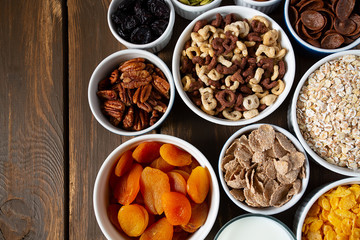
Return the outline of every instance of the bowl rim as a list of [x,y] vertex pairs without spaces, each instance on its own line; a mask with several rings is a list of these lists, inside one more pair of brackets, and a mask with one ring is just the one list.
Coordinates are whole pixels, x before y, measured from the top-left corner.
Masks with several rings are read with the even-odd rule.
[[292,100],[290,106],[290,121],[294,132],[299,141],[303,147],[313,160],[322,166],[333,172],[348,176],[359,176],[360,170],[353,170],[349,168],[342,167],[332,164],[328,162],[324,159],[319,156],[315,151],[310,148],[300,131],[300,129],[297,122],[296,111],[297,100],[301,89],[311,73],[312,73],[317,69],[323,64],[331,60],[340,58],[340,57],[345,55],[352,54],[360,56],[360,50],[352,49],[354,50],[350,50],[334,53],[323,58],[318,61],[309,68],[304,74],[300,80],[294,92]]
[[[173,76],[170,70],[163,60],[156,55],[148,51],[139,49],[126,49],[124,50],[120,50],[111,54],[102,60],[97,66],[91,75],[90,80],[88,86],[88,100],[91,111],[96,120],[105,128],[111,132],[119,135],[128,136],[138,136],[153,130],[162,124],[162,123],[166,118],[169,114],[174,103],[175,97],[175,87],[174,83]],[[166,77],[170,85],[170,96],[166,111],[162,116],[155,124],[144,129],[139,131],[127,131],[118,127],[113,126],[107,119],[103,120],[103,116],[98,115],[96,109],[100,106],[97,106],[97,99],[96,92],[94,95],[94,90],[97,89],[97,84],[101,79],[96,78],[97,73],[105,66],[111,62],[114,62],[114,65],[118,64],[122,61],[116,60],[121,56],[131,55],[133,54],[145,58],[156,66],[160,68]],[[116,61],[118,62],[115,64]]]
[[[308,158],[306,152],[300,142],[287,130],[283,128],[276,125],[265,123],[257,123],[242,128],[237,131],[230,136],[223,146],[219,156],[218,163],[218,172],[220,181],[222,188],[233,203],[242,209],[248,212],[253,213],[268,215],[278,214],[287,210],[295,205],[301,198],[304,194],[308,185],[310,177],[310,167]],[[304,153],[305,159],[305,167],[306,177],[302,181],[302,188],[300,192],[292,197],[287,203],[280,207],[274,207],[258,208],[252,207],[235,199],[230,193],[229,188],[226,183],[224,179],[224,175],[221,168],[221,162],[223,158],[228,147],[232,144],[234,140],[238,138],[252,130],[258,129],[262,125],[268,125],[273,126],[274,130],[284,134],[294,145],[298,151]]]
[[111,19],[111,15],[115,10],[115,9],[119,3],[123,1],[128,1],[126,0],[112,0],[108,8],[107,15],[107,19],[109,28],[112,34],[118,41],[124,45],[129,48],[136,49],[150,49],[162,43],[168,36],[172,34],[173,28],[175,21],[175,10],[171,0],[164,0],[167,4],[170,10],[169,22],[167,27],[163,33],[155,40],[146,44],[138,44],[132,43],[119,36],[119,34],[115,31],[114,26]]
[[112,168],[117,158],[124,152],[138,145],[139,143],[149,141],[155,141],[165,143],[171,143],[187,151],[193,156],[197,156],[196,160],[198,161],[200,165],[206,167],[211,177],[211,184],[209,194],[210,199],[208,216],[203,226],[200,227],[197,231],[192,234],[190,239],[196,239],[205,238],[211,230],[216,220],[218,214],[220,203],[220,193],[218,181],[214,170],[210,162],[200,150],[190,143],[184,140],[174,136],[163,134],[148,134],[146,135],[138,136],[120,144],[108,155],[98,171],[95,181],[93,191],[93,207],[98,225],[107,239],[112,239],[113,234],[117,235],[119,234],[115,227],[111,223],[106,213],[102,214],[102,208],[105,207],[101,204],[103,200],[106,201],[106,196],[102,198],[98,191],[106,191],[102,187],[101,181],[106,182],[108,181],[104,179],[108,177],[107,171]]
[[[210,122],[221,125],[230,126],[236,126],[247,125],[259,121],[274,112],[286,99],[291,89],[295,76],[296,68],[294,51],[291,43],[285,32],[277,22],[267,15],[255,9],[236,5],[231,5],[229,6],[224,6],[212,9],[200,15],[190,22],[180,35],[174,48],[172,62],[172,71],[175,85],[178,93],[185,104],[198,116]],[[258,115],[249,119],[241,119],[237,121],[233,121],[228,119],[224,119],[209,115],[196,106],[194,104],[189,98],[183,89],[181,78],[179,71],[180,57],[183,47],[181,44],[181,40],[189,38],[190,32],[197,21],[206,18],[210,16],[215,17],[216,12],[223,15],[227,13],[234,13],[241,17],[243,13],[252,15],[253,16],[258,15],[266,17],[271,23],[273,29],[278,29],[281,33],[281,39],[287,43],[287,54],[285,58],[289,59],[286,61],[287,65],[286,79],[284,91],[280,94],[275,102],[264,110]],[[289,68],[291,62],[291,71]]]
[[268,219],[273,222],[276,223],[288,233],[293,239],[294,240],[296,240],[295,235],[288,226],[278,219],[272,216],[255,213],[246,213],[233,218],[226,222],[217,233],[214,239],[215,240],[217,240],[220,235],[228,226],[237,221],[244,218],[253,217],[257,217],[264,218]]
[[247,0],[233,0],[236,1],[241,1],[246,3],[250,5],[261,7],[264,7],[272,5],[276,3],[278,3],[282,1],[280,0],[271,0],[263,1]]
[[211,2],[207,4],[200,6],[193,6],[187,5],[183,3],[182,3],[178,0],[172,0],[173,4],[177,6],[176,7],[180,8],[185,11],[191,12],[196,10],[197,11],[205,11],[216,6],[218,3],[222,1],[223,0],[214,0]]
[[285,24],[287,27],[292,36],[297,42],[299,44],[303,46],[307,49],[320,54],[329,54],[343,51],[348,50],[360,44],[360,38],[359,38],[351,43],[343,47],[334,49],[325,49],[316,47],[308,43],[298,36],[298,34],[296,33],[291,25],[288,12],[290,1],[291,0],[285,0],[284,8],[284,12]]
[[311,196],[307,202],[305,202],[304,208],[298,209],[302,211],[301,212],[296,227],[296,235],[297,239],[301,239],[302,233],[302,227],[306,216],[309,210],[312,206],[319,198],[321,196],[328,191],[336,187],[344,185],[356,184],[360,184],[360,177],[348,177],[350,178],[346,178],[338,180],[334,182],[329,183],[319,187],[315,193]]

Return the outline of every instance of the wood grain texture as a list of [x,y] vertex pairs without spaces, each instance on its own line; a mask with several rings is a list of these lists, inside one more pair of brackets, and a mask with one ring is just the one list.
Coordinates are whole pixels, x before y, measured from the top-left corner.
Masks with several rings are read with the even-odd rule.
[[100,125],[92,115],[88,104],[87,95],[88,85],[92,72],[103,59],[112,53],[125,48],[112,36],[108,27],[106,17],[108,6],[111,1],[67,0],[68,11],[69,61],[69,176],[69,235],[70,239],[105,239],[98,226],[95,217],[93,207],[93,188],[97,173],[101,165],[107,156],[114,149],[130,137],[122,137],[115,134],[111,133]]
[[12,240],[21,239],[63,239],[65,230],[64,213],[64,142],[63,133],[64,129],[63,116],[64,107],[63,96],[63,62],[62,1],[47,0],[37,1],[3,1],[0,10],[0,43],[1,47],[0,56],[0,104],[1,108],[0,123],[0,239]]

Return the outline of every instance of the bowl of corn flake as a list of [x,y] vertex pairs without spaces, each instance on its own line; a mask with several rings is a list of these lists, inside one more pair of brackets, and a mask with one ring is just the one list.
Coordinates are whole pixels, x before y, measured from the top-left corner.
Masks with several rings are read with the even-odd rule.
[[267,215],[277,214],[290,208],[299,201],[305,191],[309,181],[309,163],[305,151],[295,137],[285,129],[274,125],[264,124],[253,124],[240,129],[231,136],[224,145],[220,154],[218,168],[219,176],[221,184],[225,192],[232,201],[239,207],[248,212]]
[[332,239],[347,239],[351,240],[360,239],[360,177],[355,178],[347,178],[325,185],[315,192],[306,198],[297,211],[295,217],[296,236],[298,240]]
[[192,20],[194,19],[203,13],[220,6],[222,0],[172,0],[176,13],[180,15],[182,17],[188,20]]
[[332,171],[343,175],[352,176],[359,176],[360,172],[360,88],[359,80],[360,78],[360,50],[351,50],[333,54],[322,59],[313,65],[302,77],[294,93],[289,113],[289,124],[293,129],[297,137],[307,152],[317,163]]

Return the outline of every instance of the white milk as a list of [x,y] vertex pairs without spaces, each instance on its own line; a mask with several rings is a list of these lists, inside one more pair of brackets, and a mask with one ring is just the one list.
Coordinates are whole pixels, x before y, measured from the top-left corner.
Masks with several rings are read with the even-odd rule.
[[290,233],[279,223],[271,219],[266,217],[256,216],[249,216],[247,217],[241,218],[234,221],[225,227],[218,237],[217,240],[270,240],[294,240]]

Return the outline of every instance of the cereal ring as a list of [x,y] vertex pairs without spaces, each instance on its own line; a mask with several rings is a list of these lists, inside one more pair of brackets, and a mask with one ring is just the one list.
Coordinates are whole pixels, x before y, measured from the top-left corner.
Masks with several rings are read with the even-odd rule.
[[226,118],[230,120],[236,121],[241,119],[242,115],[240,111],[236,111],[236,110],[231,112],[227,109],[225,109],[222,111],[222,115]]
[[269,106],[273,104],[277,98],[277,95],[271,94],[269,94],[260,99],[260,103],[262,104],[266,104],[264,105]]
[[261,101],[261,99],[269,94],[269,92],[270,91],[266,90],[263,92],[258,92],[254,94],[257,96]]
[[251,21],[251,22],[255,20],[256,20],[262,23],[268,28],[270,27],[270,23],[265,17],[261,16],[254,16]]
[[277,79],[279,75],[279,66],[278,65],[274,65],[273,69],[273,73],[271,77],[272,82],[273,81]]
[[285,83],[281,80],[276,81],[278,82],[277,86],[275,86],[275,87],[271,89],[271,92],[276,95],[279,95],[284,91],[285,87]]
[[250,119],[255,117],[255,116],[259,115],[259,113],[258,109],[251,109],[253,110],[244,111],[243,113],[243,117],[246,119]]
[[234,91],[238,88],[240,84],[239,81],[232,81],[232,76],[227,76],[225,79],[225,86],[229,89],[233,91]]
[[182,81],[183,86],[183,90],[186,91],[188,91],[190,89],[191,83],[195,82],[195,80],[191,75],[187,75],[183,77],[181,81]]
[[251,81],[248,83],[253,84],[258,84],[260,81],[264,72],[264,69],[258,67],[255,72],[255,74],[253,78],[249,80]]
[[219,72],[216,71],[216,69],[212,69],[207,75],[211,80],[216,81],[222,78],[223,78],[224,75],[219,73]]
[[219,55],[221,56],[218,56],[217,61],[218,62],[225,66],[229,68],[230,67],[232,66],[232,62],[226,59],[225,59],[223,55]]
[[213,89],[212,89],[209,87],[205,88],[200,88],[199,91],[201,95],[201,101],[204,108],[208,111],[214,110],[216,108],[217,104],[217,102],[213,95]]
[[243,102],[243,106],[248,110],[256,109],[259,105],[260,104],[259,102],[259,98],[254,94],[252,95],[251,95],[244,97]]
[[270,30],[263,35],[263,44],[267,46],[270,46],[275,45],[278,39],[278,31],[274,29]]
[[210,32],[214,33],[216,32],[216,28],[210,25],[207,25],[205,26],[198,31],[198,35],[199,33],[205,41],[206,40],[210,37]]
[[214,55],[214,51],[210,44],[208,43],[206,44],[202,44],[200,47],[201,54],[200,55],[201,57],[205,57],[209,55],[211,57],[215,56]]
[[234,104],[236,100],[236,96],[235,93],[228,89],[226,89],[221,91],[220,91],[215,94],[215,97],[219,102],[222,106],[228,107],[232,107]]
[[192,59],[194,56],[194,52],[196,57],[197,56],[200,56],[201,53],[199,47],[192,47],[194,46],[190,47],[185,50],[186,52],[187,57],[190,59]]
[[274,47],[270,47],[262,44],[261,43],[256,51],[255,55],[258,56],[260,56],[263,52],[267,57],[271,58],[275,58],[276,54],[276,51]]

